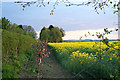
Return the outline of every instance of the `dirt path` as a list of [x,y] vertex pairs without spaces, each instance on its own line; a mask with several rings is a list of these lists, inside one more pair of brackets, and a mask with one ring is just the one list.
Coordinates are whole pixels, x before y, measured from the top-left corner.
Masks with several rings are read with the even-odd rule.
[[43,73],[43,77],[46,78],[70,78],[71,76],[72,75],[68,72],[62,67],[61,66],[56,60],[54,56],[52,54],[47,58],[46,58],[45,62],[47,63],[44,63],[41,67],[41,72]]
[[[54,56],[53,57],[53,53],[51,53],[49,57],[44,59],[44,63],[40,66],[40,68],[42,75],[43,78],[69,78],[73,76],[62,67],[61,66],[56,60]],[[37,53],[33,54],[33,59],[35,60],[32,61],[27,62],[27,63],[24,68],[26,68],[22,70],[20,76],[19,74],[19,78],[37,78],[37,74],[38,66],[37,64],[39,64],[35,61],[36,59],[36,54]]]

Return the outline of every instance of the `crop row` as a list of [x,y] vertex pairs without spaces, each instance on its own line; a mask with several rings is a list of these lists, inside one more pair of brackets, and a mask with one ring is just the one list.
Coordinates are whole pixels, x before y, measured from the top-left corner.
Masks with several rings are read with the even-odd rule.
[[[110,44],[114,45],[114,48],[111,48],[107,46],[101,42],[102,43],[98,42],[78,42],[62,43],[49,43],[49,47],[52,48],[53,48],[53,55],[57,56],[56,57],[56,58],[61,65],[70,72],[74,74],[75,75],[82,70],[90,66],[91,64],[92,66],[78,75],[77,77],[86,78],[118,78],[118,72],[119,74],[118,67],[118,58],[119,60],[118,51],[118,41],[112,41],[108,44]],[[100,61],[96,63],[95,63],[96,61]],[[117,43],[115,44],[112,43]],[[92,65],[93,64],[95,65]],[[86,73],[87,72],[89,73]]]

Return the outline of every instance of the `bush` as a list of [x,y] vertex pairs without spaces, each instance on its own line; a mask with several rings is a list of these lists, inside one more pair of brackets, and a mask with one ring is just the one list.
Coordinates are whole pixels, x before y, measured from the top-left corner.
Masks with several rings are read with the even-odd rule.
[[12,32],[5,30],[3,30],[2,37],[2,68],[3,66],[2,71],[3,73],[2,77],[5,78],[18,78],[19,73],[20,75],[21,69],[22,69],[24,64],[29,60],[30,60],[33,53],[35,53],[36,49],[31,49],[32,44],[37,42],[37,41],[28,35],[24,35],[19,33]]

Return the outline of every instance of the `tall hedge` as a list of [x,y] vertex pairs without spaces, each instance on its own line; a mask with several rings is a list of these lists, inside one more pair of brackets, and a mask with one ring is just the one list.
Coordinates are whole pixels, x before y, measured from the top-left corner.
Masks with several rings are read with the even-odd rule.
[[33,55],[28,54],[30,53],[32,54],[36,51],[32,49],[31,48],[32,44],[38,42],[35,39],[28,35],[24,35],[19,33],[11,32],[12,31],[3,30],[2,33],[2,73],[3,71],[2,76],[4,78],[17,78],[20,72],[20,69],[22,69],[22,65],[25,64],[25,63],[28,59],[28,55],[29,57]]

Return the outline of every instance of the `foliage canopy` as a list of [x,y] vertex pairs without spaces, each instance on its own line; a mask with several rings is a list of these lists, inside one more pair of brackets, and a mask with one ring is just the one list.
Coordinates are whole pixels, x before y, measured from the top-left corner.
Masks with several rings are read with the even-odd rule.
[[43,27],[40,33],[40,37],[38,38],[42,41],[44,41],[48,40],[48,42],[61,42],[62,40],[62,38],[65,34],[63,29],[62,28],[60,29],[57,27],[52,26],[54,25],[50,25],[49,28],[47,28]]

